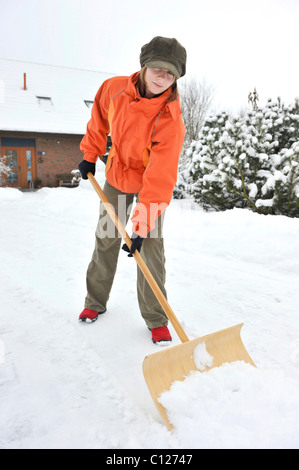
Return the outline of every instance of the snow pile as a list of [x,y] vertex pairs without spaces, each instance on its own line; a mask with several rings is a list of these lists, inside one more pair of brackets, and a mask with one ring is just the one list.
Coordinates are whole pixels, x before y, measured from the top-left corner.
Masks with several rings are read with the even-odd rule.
[[196,372],[191,373],[184,382],[177,382],[172,386],[171,391],[163,393],[160,400],[162,404],[166,409],[176,430],[177,437],[184,440],[192,448],[197,448],[199,442],[202,448],[262,448],[266,447],[279,448],[298,447],[298,408],[299,404],[298,383],[287,377],[282,370],[277,371],[261,369],[257,369],[245,363],[236,362],[231,364],[227,364],[204,373]]
[[[158,350],[139,313],[136,295],[136,268],[134,260],[120,253],[118,269],[106,314],[93,324],[80,324],[77,319],[82,308],[85,295],[85,272],[93,250],[95,228],[99,210],[99,199],[89,182],[82,181],[78,188],[46,188],[33,193],[22,193],[14,189],[0,189],[0,257],[1,261],[0,282],[1,313],[0,336],[0,448],[96,448],[119,449],[258,448],[299,448],[299,375],[298,260],[299,220],[280,216],[267,216],[240,209],[217,213],[207,213],[193,207],[192,202],[187,200],[173,201],[167,211],[165,222],[165,238],[168,299],[189,338],[194,339],[215,331],[244,322],[242,339],[257,368],[241,363],[226,364],[202,373],[198,371],[190,374],[184,382],[173,384],[172,389],[160,396],[174,426],[173,432],[168,431],[151,398],[142,373],[142,363],[145,356]],[[193,354],[200,366],[210,360],[202,344]],[[173,345],[181,343],[171,326]],[[98,172],[97,178],[102,184],[104,175]]]
[[205,342],[201,342],[203,343],[200,343],[194,348],[193,353],[193,358],[195,365],[198,370],[202,372],[205,371],[206,367],[210,367],[210,369],[213,365],[213,358],[208,352],[206,348]]

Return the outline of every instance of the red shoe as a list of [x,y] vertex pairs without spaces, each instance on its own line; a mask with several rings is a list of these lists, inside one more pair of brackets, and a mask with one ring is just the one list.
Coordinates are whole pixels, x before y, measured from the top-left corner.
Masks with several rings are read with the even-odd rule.
[[172,341],[172,339],[169,331],[167,326],[161,326],[163,327],[153,328],[151,329],[152,337],[152,341],[155,343],[168,342]]
[[85,308],[84,308],[79,317],[79,321],[84,322],[93,322],[97,320],[98,316],[98,315],[102,314],[106,312],[106,308],[102,311],[97,311]]

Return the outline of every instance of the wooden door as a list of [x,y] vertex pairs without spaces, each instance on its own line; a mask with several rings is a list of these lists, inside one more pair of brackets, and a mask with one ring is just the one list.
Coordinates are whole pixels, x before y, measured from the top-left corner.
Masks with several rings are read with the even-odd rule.
[[4,178],[6,185],[10,187],[29,188],[33,188],[36,177],[36,153],[34,147],[2,147],[2,156],[4,157],[4,161],[9,169],[8,174]]

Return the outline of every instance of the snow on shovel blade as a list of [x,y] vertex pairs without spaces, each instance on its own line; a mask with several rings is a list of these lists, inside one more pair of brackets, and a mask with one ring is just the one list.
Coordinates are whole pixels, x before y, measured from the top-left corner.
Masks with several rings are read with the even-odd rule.
[[[184,380],[190,371],[200,371],[209,370],[213,367],[218,367],[225,363],[229,363],[237,361],[243,361],[254,366],[255,365],[244,346],[240,336],[240,333],[243,323],[235,326],[212,333],[207,335],[152,354],[145,357],[143,364],[143,371],[146,382],[154,402],[157,407],[169,430],[171,430],[172,426],[164,408],[159,402],[159,397],[162,392],[169,390],[173,382]],[[196,351],[199,347],[201,351],[198,359],[196,356]]]

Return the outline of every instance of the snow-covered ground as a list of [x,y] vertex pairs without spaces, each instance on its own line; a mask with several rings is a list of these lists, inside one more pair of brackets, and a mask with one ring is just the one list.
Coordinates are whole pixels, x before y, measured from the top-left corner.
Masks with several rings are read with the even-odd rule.
[[[258,368],[242,363],[227,364],[204,373],[194,372],[183,382],[174,383],[172,390],[163,394],[162,399],[174,425],[174,431],[168,431],[154,405],[143,377],[142,363],[145,356],[157,351],[139,314],[136,296],[136,262],[121,251],[117,273],[107,312],[94,324],[80,324],[77,319],[82,308],[85,295],[85,272],[93,250],[95,228],[98,215],[99,199],[88,181],[83,181],[78,189],[45,188],[33,193],[23,193],[15,189],[0,188],[0,258],[1,262],[0,285],[0,448],[167,449],[237,448],[299,448],[299,270],[298,259],[299,237],[299,220],[280,216],[262,216],[246,210],[235,210],[219,213],[206,213],[193,207],[190,201],[173,201],[167,211],[165,222],[168,300],[190,339],[243,322],[242,339]],[[181,343],[171,326],[173,345]],[[103,183],[103,174],[100,170],[96,176]]]

